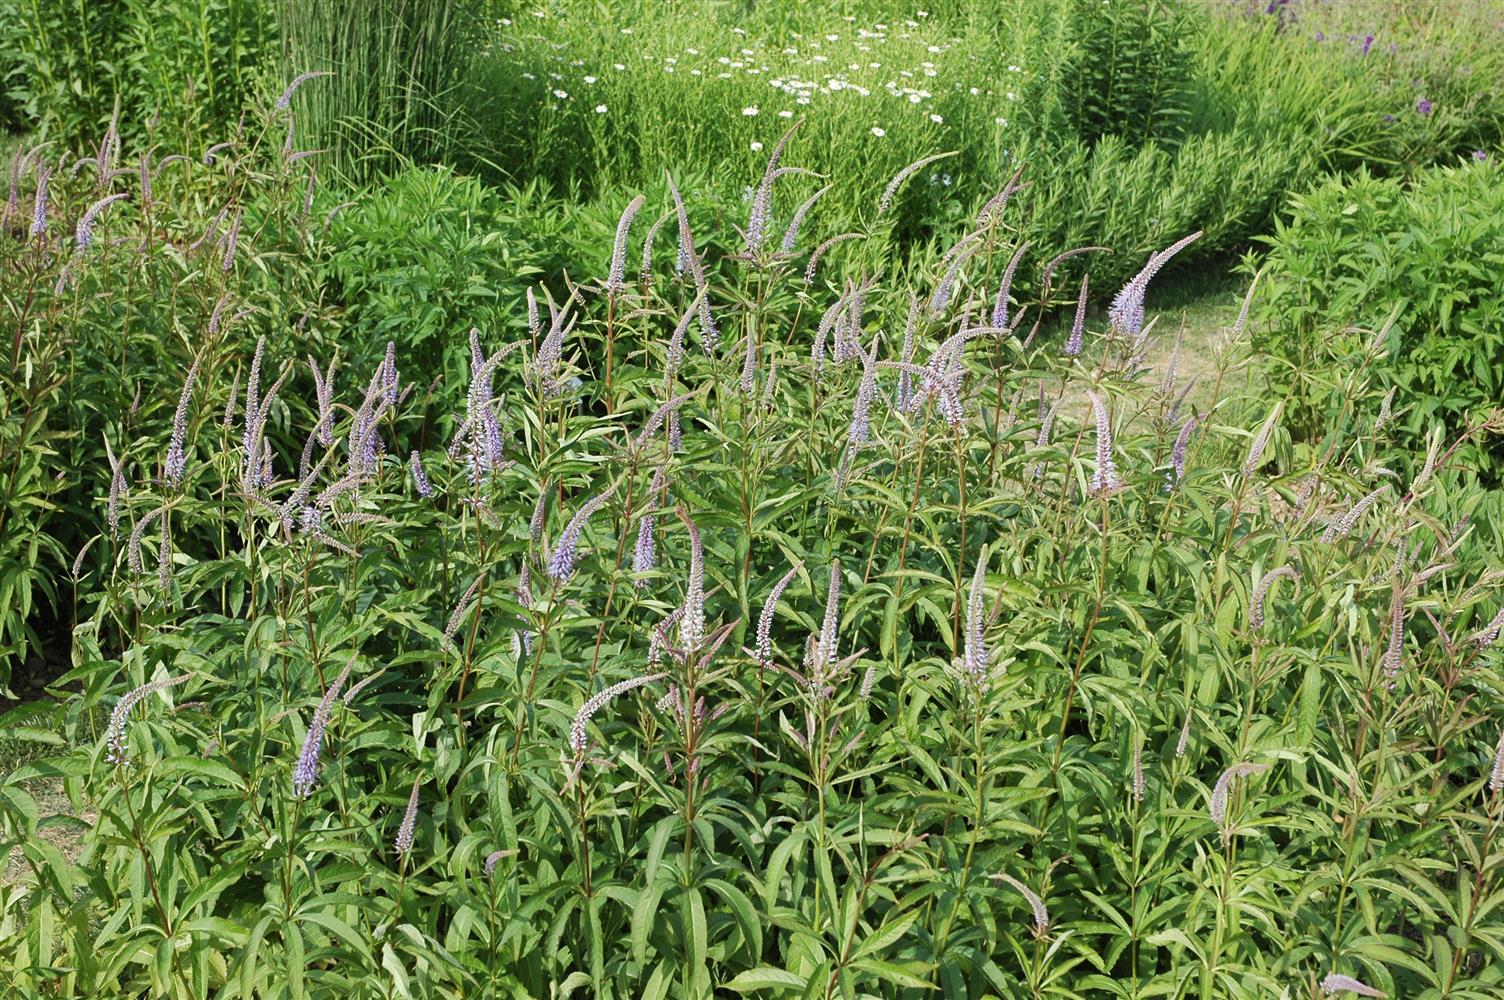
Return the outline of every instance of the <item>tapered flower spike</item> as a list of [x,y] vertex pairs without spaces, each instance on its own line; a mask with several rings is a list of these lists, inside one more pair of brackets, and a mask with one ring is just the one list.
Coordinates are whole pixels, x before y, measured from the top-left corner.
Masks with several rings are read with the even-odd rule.
[[1262,630],[1264,622],[1264,608],[1266,596],[1274,583],[1280,579],[1298,580],[1300,575],[1292,566],[1284,565],[1264,575],[1255,586],[1250,599],[1249,614],[1249,626],[1252,631],[1257,632]]
[[882,193],[879,203],[878,217],[883,216],[888,210],[897,191],[907,179],[926,166],[949,157],[956,155],[958,151],[949,151],[923,158],[910,164],[897,173],[889,182]]
[[1388,644],[1382,662],[1386,678],[1392,684],[1397,677],[1403,664],[1403,652],[1405,636],[1405,620],[1403,594],[1397,582],[1391,600],[1390,630]]
[[117,193],[102,198],[90,205],[78,222],[75,233],[75,255],[82,255],[91,248],[96,221],[104,209],[118,201],[126,199],[130,196],[125,193]]
[[420,779],[414,779],[404,815],[398,830],[394,845],[396,852],[399,856],[404,856],[410,852],[412,846],[419,799]]
[[1092,492],[1100,495],[1112,492],[1120,488],[1121,484],[1112,457],[1111,423],[1107,408],[1101,397],[1094,390],[1087,390],[1092,405],[1095,422],[1097,467],[1094,473],[1091,486]]
[[1171,467],[1169,479],[1166,485],[1167,491],[1177,485],[1183,480],[1185,472],[1186,454],[1190,438],[1198,424],[1198,420],[1194,417],[1189,417],[1182,426],[1178,434],[1171,453]]
[[621,681],[598,692],[584,703],[577,712],[571,724],[570,733],[570,746],[577,760],[583,759],[589,745],[587,728],[593,716],[615,698],[627,692],[654,682],[663,678],[665,674],[655,673],[631,678]]
[[425,499],[431,498],[434,493],[433,488],[424,468],[421,454],[415,450],[410,453],[409,463],[411,475],[415,489],[419,496]]
[[184,449],[188,411],[198,370],[198,363],[196,358],[187,373],[174,416],[168,452],[164,461],[164,476],[169,486],[175,487],[180,483],[186,467],[186,455]]
[[613,484],[609,489],[586,502],[568,523],[556,542],[547,567],[548,575],[560,585],[568,582],[575,570],[577,548],[580,536],[587,521],[611,496],[617,487]]
[[608,277],[604,287],[609,295],[616,295],[625,290],[625,273],[627,244],[631,225],[636,215],[645,203],[645,196],[639,194],[627,207],[620,218],[616,232]]
[[819,190],[799,206],[793,215],[785,231],[780,249],[783,254],[795,254],[799,233],[809,213],[820,198],[830,190],[831,186],[827,185]]
[[1276,403],[1253,440],[1243,466],[1242,471],[1245,478],[1253,476],[1262,463],[1263,455],[1276,422],[1282,410],[1283,400]]
[[1187,712],[1175,749],[1175,756],[1177,759],[1185,757],[1188,747],[1191,726],[1193,718],[1193,711],[1188,707]]
[[827,597],[822,625],[816,645],[816,663],[821,670],[836,661],[838,646],[838,629],[840,617],[841,571],[839,562],[835,561],[831,563]]
[[1143,761],[1143,741],[1141,737],[1135,741],[1133,753],[1133,763],[1132,790],[1135,801],[1140,803],[1145,799],[1146,783]]
[[1270,766],[1265,764],[1241,763],[1230,766],[1224,771],[1215,785],[1210,801],[1209,810],[1210,817],[1217,826],[1225,831],[1225,822],[1227,818],[1227,806],[1232,784],[1236,779],[1269,770]]
[[997,295],[991,317],[991,326],[998,329],[1006,329],[1008,325],[1009,307],[1008,300],[1011,290],[1011,284],[1017,268],[1024,254],[1030,246],[1030,241],[1024,241],[1017,249],[1005,269]]
[[988,665],[988,652],[984,643],[985,617],[985,580],[987,557],[987,550],[985,545],[979,554],[968,597],[963,645],[962,665],[970,680],[979,686],[986,682]]
[[1042,937],[1048,933],[1050,922],[1048,911],[1041,897],[1026,885],[1012,875],[1004,873],[1000,873],[991,876],[1008,884],[1022,895],[1030,907],[1033,917],[1033,929],[1036,937]]
[[31,237],[36,238],[43,236],[46,232],[47,224],[48,196],[49,184],[52,171],[45,167],[38,167],[32,221],[29,232]]
[[295,797],[306,797],[317,785],[323,739],[332,707],[349,675],[354,661],[352,657],[324,694],[315,711],[305,736],[293,774],[293,788]]
[[1504,628],[1504,607],[1501,607],[1493,619],[1482,629],[1472,635],[1469,639],[1482,648],[1487,648],[1495,642]]
[[[659,503],[666,486],[667,466],[663,463],[655,472],[650,485],[644,511],[640,518],[637,538],[634,547],[632,569],[634,573],[645,573],[655,568],[657,563],[656,544],[655,540],[656,518],[652,511],[653,504]],[[647,579],[641,579],[636,583],[639,588],[647,586]]]
[[1504,729],[1502,727],[1490,775],[1488,786],[1491,792],[1497,793],[1504,789]]
[[1359,500],[1344,514],[1332,520],[1320,539],[1326,544],[1348,536],[1367,510],[1388,487],[1385,483]]
[[1130,338],[1137,338],[1144,328],[1145,296],[1149,282],[1169,260],[1203,234],[1199,231],[1179,240],[1164,250],[1153,253],[1143,269],[1120,290],[1109,308],[1109,320],[1120,335]]
[[1384,998],[1386,994],[1352,977],[1335,973],[1328,973],[1321,982],[1319,986],[1324,996],[1336,993],[1348,993],[1363,997],[1374,998]]
[[112,711],[107,727],[107,762],[115,764],[125,764],[129,762],[125,742],[128,716],[135,705],[147,697],[189,680],[191,675],[180,675],[148,682],[130,691],[121,698]]
[[306,82],[316,78],[332,76],[333,72],[327,71],[302,72],[290,82],[284,91],[277,99],[274,104],[274,111],[284,111],[289,109],[295,92]]
[[774,180],[783,172],[778,169],[777,164],[791,137],[803,122],[801,118],[791,126],[778,141],[771,153],[763,176],[753,196],[746,233],[747,250],[754,258],[761,253],[766,239],[772,212],[772,188]]
[[688,529],[691,541],[691,565],[685,599],[684,612],[679,628],[679,646],[686,660],[698,652],[705,637],[705,605],[703,550],[699,529],[681,507],[675,512]]
[[803,566],[802,561],[795,563],[789,570],[773,587],[763,607],[758,623],[756,635],[757,647],[756,651],[759,667],[764,668],[772,665],[771,627],[781,595]]

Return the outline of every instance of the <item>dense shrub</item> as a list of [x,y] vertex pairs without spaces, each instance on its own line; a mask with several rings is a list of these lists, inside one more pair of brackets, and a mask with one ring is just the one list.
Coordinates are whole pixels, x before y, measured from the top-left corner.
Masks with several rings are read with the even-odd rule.
[[142,139],[158,121],[170,123],[176,134],[158,137],[173,149],[232,127],[248,99],[259,92],[277,41],[270,0],[90,0],[83,2],[0,0],[0,91],[22,122],[47,136],[71,141],[100,135],[117,111],[119,126],[129,140]]
[[[261,335],[288,356],[324,352],[325,334],[334,321],[314,284],[324,222],[309,162],[280,148],[288,120],[281,116],[247,124],[239,142],[217,145],[210,157],[196,144],[179,153],[126,140],[103,141],[104,160],[66,155],[62,164],[42,150],[17,152],[15,198],[0,220],[0,321],[8,332],[2,363],[6,368],[0,430],[0,521],[12,527],[0,547],[0,683],[7,683],[13,662],[43,641],[66,643],[66,635],[18,637],[44,601],[66,626],[71,608],[69,578],[100,555],[99,536],[110,528],[91,513],[113,480],[106,442],[112,443],[127,481],[159,476],[169,440],[159,409],[170,416],[185,373],[196,361],[200,389],[224,390],[236,377],[236,366]],[[48,177],[40,207],[36,196],[43,171]],[[80,230],[93,233],[85,246],[77,238]],[[33,233],[38,211],[45,227]]]
[[[1291,450],[1279,407],[1241,381],[1238,334],[1217,352],[1211,411],[1191,410],[1175,367],[1146,371],[1141,282],[1074,348],[1062,336],[996,329],[989,280],[1015,252],[1012,205],[955,254],[878,274],[833,251],[802,281],[816,225],[784,256],[781,230],[713,228],[658,194],[634,201],[588,275],[545,272],[537,319],[463,342],[469,384],[439,383],[396,348],[322,394],[300,366],[308,345],[287,338],[214,354],[190,393],[149,385],[132,427],[105,430],[132,474],[116,538],[101,537],[82,570],[69,702],[6,720],[22,736],[53,727],[69,745],[10,774],[0,796],[0,845],[18,850],[19,873],[0,887],[0,970],[21,992],[54,996],[773,996],[1314,995],[1326,975],[1354,976],[1393,995],[1495,992],[1504,949],[1488,918],[1504,889],[1490,852],[1504,806],[1499,739],[1497,501],[1459,484],[1449,452],[1398,488],[1377,467],[1392,458],[1366,422],[1336,417],[1320,457]],[[7,239],[5,272],[56,280],[66,257]],[[667,214],[662,247],[642,277],[626,249]],[[281,252],[295,274],[318,268],[323,245],[291,237]],[[61,780],[72,809],[37,803],[34,781]],[[177,422],[187,460],[151,477]],[[44,837],[64,827],[83,839],[71,860]],[[50,325],[72,332],[80,297],[48,312]],[[198,329],[207,292],[184,302],[183,329]],[[439,406],[457,433],[429,436],[427,413]],[[102,488],[80,514],[103,522],[110,503]],[[104,262],[140,271],[131,245]]]
[[[1330,413],[1343,406],[1348,384],[1327,380],[1334,360],[1346,357],[1373,365],[1386,385],[1394,387],[1392,427],[1401,445],[1422,456],[1428,430],[1440,424],[1456,435],[1504,400],[1504,292],[1498,277],[1504,262],[1504,185],[1496,162],[1470,159],[1462,165],[1425,171],[1410,182],[1377,178],[1364,171],[1327,180],[1291,200],[1289,217],[1281,220],[1269,242],[1260,331],[1261,343],[1280,361],[1273,374],[1293,396],[1295,425],[1308,440],[1323,432]],[[1466,462],[1497,483],[1504,458],[1497,441],[1471,440],[1465,451]],[[1366,356],[1378,330],[1378,357]],[[1357,317],[1365,329],[1349,329]]]

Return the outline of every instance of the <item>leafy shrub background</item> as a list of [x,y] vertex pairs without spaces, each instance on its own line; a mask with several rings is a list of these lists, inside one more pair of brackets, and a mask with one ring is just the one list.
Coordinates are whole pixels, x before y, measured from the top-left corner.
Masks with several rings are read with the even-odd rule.
[[[1383,341],[1385,357],[1374,363],[1386,384],[1394,386],[1395,425],[1403,442],[1422,456],[1428,430],[1439,423],[1455,434],[1504,399],[1504,292],[1497,278],[1504,263],[1504,186],[1497,163],[1470,159],[1461,165],[1424,171],[1412,180],[1375,177],[1363,170],[1324,181],[1291,199],[1288,219],[1281,219],[1268,241],[1267,280],[1261,296],[1261,342],[1267,351],[1288,363],[1275,368],[1276,377],[1293,393],[1302,430],[1313,437],[1348,389],[1323,374],[1334,359],[1354,352],[1392,312],[1396,320]],[[1467,449],[1468,460],[1490,481],[1497,482],[1504,456],[1495,443]],[[1348,332],[1356,320],[1362,331]]]
[[134,140],[152,130],[152,123],[168,123],[175,133],[168,141],[175,148],[211,135],[209,143],[225,140],[249,98],[258,94],[269,69],[268,57],[276,45],[277,30],[270,0],[58,0],[51,2],[0,0],[0,109],[9,107],[9,125],[25,124],[42,135],[72,141],[100,136],[119,104],[119,128]]

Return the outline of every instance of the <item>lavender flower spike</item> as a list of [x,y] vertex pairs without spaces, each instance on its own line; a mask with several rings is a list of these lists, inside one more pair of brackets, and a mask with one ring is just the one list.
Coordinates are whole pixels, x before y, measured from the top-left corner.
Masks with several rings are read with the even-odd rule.
[[353,656],[346,664],[331,686],[326,690],[315,711],[304,739],[293,774],[293,785],[294,795],[301,798],[311,793],[317,784],[323,737],[332,707],[348,677],[354,661]]
[[1153,253],[1143,269],[1118,292],[1109,309],[1109,320],[1121,335],[1131,338],[1137,337],[1144,327],[1144,302],[1148,284],[1161,268],[1180,251],[1200,237],[1202,233],[1198,231],[1178,241],[1166,249]]
[[971,681],[979,686],[986,681],[988,654],[984,641],[985,617],[985,594],[984,590],[987,558],[987,551],[985,545],[979,554],[968,597],[962,659],[963,668]]
[[94,229],[97,218],[109,205],[129,197],[127,193],[116,193],[94,202],[85,212],[78,222],[75,233],[75,255],[82,255],[92,246]]
[[1389,640],[1382,662],[1386,677],[1391,683],[1397,677],[1403,662],[1403,652],[1405,636],[1405,622],[1403,597],[1397,585],[1391,602],[1391,615]]
[[1224,771],[1215,785],[1210,801],[1209,809],[1210,817],[1217,826],[1225,831],[1225,824],[1228,800],[1232,783],[1238,778],[1269,770],[1270,765],[1250,763],[1240,763],[1231,766]]
[[327,71],[305,72],[295,77],[275,102],[274,109],[278,111],[284,111],[290,108],[291,100],[296,90],[309,80],[316,78],[332,76],[333,72]]
[[399,856],[408,854],[412,846],[419,797],[420,779],[415,779],[413,783],[406,809],[395,840],[395,849]]
[[706,621],[705,617],[704,566],[703,548],[699,529],[680,507],[676,512],[689,531],[691,542],[691,565],[684,607],[684,614],[679,625],[679,643],[686,659],[698,651],[705,635]]
[[645,196],[639,194],[627,207],[620,218],[616,232],[608,278],[605,285],[608,295],[617,295],[625,289],[625,267],[627,242],[631,225],[636,215],[645,203]]
[[1004,272],[991,317],[991,326],[1002,330],[1008,326],[1008,300],[1014,275],[1022,257],[1030,245],[1030,241],[1023,241],[1010,260]]
[[[634,546],[632,569],[633,573],[647,573],[656,567],[657,559],[655,538],[656,518],[650,506],[640,517],[637,539]],[[667,464],[658,467],[654,474],[649,489],[649,504],[653,503],[653,498],[661,496],[666,486]],[[647,579],[641,579],[636,582],[639,588],[646,587]]]
[[1088,276],[1083,276],[1077,307],[1071,331],[1064,349],[1065,356],[1075,357],[1080,354],[1082,347],[1088,288]]
[[827,598],[822,625],[815,648],[817,665],[821,668],[834,662],[837,657],[838,639],[837,632],[840,618],[841,572],[839,561],[834,561],[831,565]]
[[756,654],[760,668],[766,668],[772,664],[771,627],[778,603],[784,590],[797,574],[803,565],[802,561],[794,564],[790,569],[774,586],[765,603],[759,619],[756,634]]
[[588,748],[588,736],[586,728],[594,715],[608,703],[620,695],[663,678],[666,674],[656,673],[627,679],[605,688],[586,701],[577,712],[571,724],[570,733],[570,745],[577,758],[582,758]]
[[1034,926],[1034,934],[1038,937],[1043,937],[1048,931],[1050,920],[1046,906],[1040,896],[1022,882],[1011,875],[1004,873],[992,875],[992,877],[1007,883],[1022,895],[1032,910]]
[[33,211],[33,218],[29,233],[32,238],[44,236],[47,226],[48,186],[52,171],[44,166],[38,169]]
[[410,455],[409,463],[415,489],[420,497],[427,499],[433,497],[434,491],[423,465],[420,453],[415,449]]
[[1111,454],[1112,445],[1110,420],[1107,408],[1100,396],[1094,391],[1088,389],[1088,395],[1092,404],[1096,428],[1096,449],[1097,467],[1094,473],[1091,486],[1093,492],[1104,495],[1117,490],[1122,485],[1115,468]]
[[1171,458],[1171,481],[1167,483],[1166,490],[1181,482],[1184,478],[1187,449],[1190,437],[1198,424],[1196,417],[1189,417],[1181,428],[1172,449]]
[[556,542],[547,567],[548,575],[560,585],[566,584],[575,572],[576,552],[580,536],[587,521],[613,494],[616,487],[614,486],[586,502],[568,523]]
[[170,486],[175,487],[179,485],[186,467],[186,458],[184,447],[188,410],[198,370],[198,363],[196,358],[187,373],[174,416],[170,441],[164,464],[164,476]]
[[1243,466],[1242,471],[1245,478],[1251,477],[1262,463],[1263,454],[1266,448],[1274,426],[1282,410],[1283,400],[1276,403],[1252,442]]
[[1320,987],[1323,995],[1330,995],[1334,993],[1350,993],[1361,997],[1378,998],[1386,997],[1385,993],[1367,985],[1356,979],[1345,975],[1334,973],[1330,973],[1321,980]]
[[1501,728],[1499,740],[1495,755],[1488,785],[1490,791],[1497,794],[1504,788],[1504,728]]
[[1471,636],[1470,640],[1476,643],[1481,648],[1486,648],[1492,645],[1499,637],[1501,630],[1504,630],[1504,606],[1499,611],[1491,621],[1482,629]]
[[127,764],[128,759],[125,743],[125,727],[128,716],[134,706],[147,697],[188,680],[191,675],[164,678],[146,683],[130,691],[119,700],[111,714],[107,728],[107,762],[117,764]]
[[1263,628],[1265,599],[1272,585],[1279,579],[1298,579],[1300,575],[1292,566],[1284,565],[1264,575],[1255,587],[1250,599],[1249,616],[1249,628],[1256,633]]

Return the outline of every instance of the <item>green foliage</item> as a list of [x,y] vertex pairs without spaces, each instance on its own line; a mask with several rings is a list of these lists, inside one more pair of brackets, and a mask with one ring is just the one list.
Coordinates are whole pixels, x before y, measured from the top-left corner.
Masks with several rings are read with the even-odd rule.
[[153,130],[152,123],[165,120],[181,130],[167,141],[175,147],[209,134],[217,142],[234,123],[249,96],[259,91],[276,34],[268,0],[0,0],[0,86],[18,117],[41,134],[69,139],[99,135],[118,109],[122,129],[134,140]]
[[527,277],[537,271],[533,243],[547,235],[521,225],[522,220],[543,222],[548,215],[516,205],[479,181],[442,168],[413,168],[397,173],[337,214],[330,227],[331,254],[322,273],[324,285],[338,302],[346,303],[343,343],[352,363],[367,367],[380,358],[389,339],[402,343],[404,355],[426,371],[445,371],[445,348],[459,351],[454,376],[462,378],[469,351],[464,342],[470,327],[500,334],[521,311]]
[[[261,335],[289,356],[324,351],[324,330],[338,319],[320,304],[310,263],[324,256],[322,214],[304,209],[311,168],[279,150],[284,119],[248,123],[243,144],[217,151],[212,164],[199,158],[196,141],[184,153],[169,155],[158,146],[102,144],[108,155],[60,166],[41,151],[20,154],[17,208],[0,222],[0,322],[5,329],[2,475],[0,516],[6,523],[0,617],[3,621],[0,684],[8,678],[11,666],[47,637],[23,633],[21,623],[40,614],[40,602],[62,623],[70,622],[72,577],[99,556],[99,541],[111,528],[95,513],[112,488],[108,446],[122,459],[125,484],[158,478],[169,440],[161,419],[169,417],[190,364],[199,363],[198,385],[222,390],[236,378],[236,366]],[[50,167],[45,231],[39,239],[31,234],[37,177]],[[91,247],[76,245],[77,224],[99,200],[115,194],[127,196],[98,210]]]
[[[1347,405],[1348,384],[1327,377],[1345,364],[1372,366],[1394,393],[1392,405],[1395,442],[1420,459],[1429,429],[1439,424],[1455,435],[1489,417],[1504,398],[1504,295],[1496,278],[1504,261],[1504,191],[1497,163],[1469,159],[1464,165],[1427,170],[1410,182],[1374,177],[1365,171],[1324,181],[1291,200],[1289,219],[1282,219],[1268,241],[1267,280],[1261,300],[1262,342],[1281,363],[1273,371],[1296,405],[1297,426],[1308,439],[1318,439],[1335,411]],[[1504,458],[1495,441],[1469,439],[1464,460],[1497,483]],[[1349,330],[1353,317],[1366,317],[1379,332]]]
[[[1030,300],[1014,305],[1015,334],[975,327],[1014,248],[1021,201],[992,216],[966,251],[876,273],[895,236],[884,219],[802,281],[816,224],[784,255],[778,218],[760,250],[691,201],[695,258],[676,274],[671,220],[644,279],[634,249],[672,202],[656,188],[627,235],[634,253],[612,284],[608,201],[578,213],[586,272],[543,271],[538,315],[454,346],[463,374],[363,357],[322,402],[302,354],[327,367],[332,349],[269,326],[251,408],[249,336],[209,342],[186,414],[184,477],[132,473],[118,538],[101,537],[82,569],[69,700],[3,720],[13,740],[57,730],[67,742],[0,784],[0,849],[19,856],[0,893],[0,972],[25,996],[880,996],[1313,996],[1326,973],[1353,975],[1393,995],[1487,996],[1498,989],[1504,944],[1490,919],[1504,893],[1496,850],[1504,797],[1490,782],[1500,732],[1499,648],[1478,636],[1498,608],[1500,501],[1458,478],[1453,450],[1367,504],[1394,452],[1366,420],[1336,419],[1320,455],[1293,448],[1281,409],[1245,381],[1242,343],[1216,351],[1206,409],[1192,410],[1176,372],[1144,369],[1141,330],[1091,326],[1081,354],[1065,357],[1058,333],[1024,334]],[[318,213],[305,223],[272,154],[235,268],[281,276],[285,318],[318,299],[300,278],[328,266]],[[183,329],[198,332],[215,273],[133,211],[110,217],[116,257],[87,258],[76,281],[179,264]],[[460,177],[413,171],[349,222],[352,239],[428,191],[446,220],[414,237],[414,254],[475,254],[457,219],[496,204]],[[105,431],[130,470],[154,468],[170,435],[177,387],[146,384],[130,424]],[[56,246],[5,239],[4,273],[55,282],[68,259]],[[84,294],[44,303],[46,323],[97,347]],[[31,792],[42,779],[61,782],[69,803],[44,807]],[[426,498],[404,457],[416,450],[436,491]],[[46,835],[67,830],[80,850],[66,857]],[[430,338],[455,338],[456,301]],[[1380,389],[1360,377],[1353,398],[1370,407]],[[796,133],[781,162],[794,165],[810,140]],[[102,524],[105,496],[77,512]]]
[[1066,4],[1040,5],[1040,16],[1062,17],[1068,29],[1062,64],[1055,77],[1068,88],[1062,98],[1073,134],[1088,143],[1113,134],[1135,145],[1153,140],[1171,144],[1183,132],[1194,88],[1192,34],[1203,26],[1191,7],[1169,0],[1136,3],[1104,4],[1097,0],[1075,0]]

